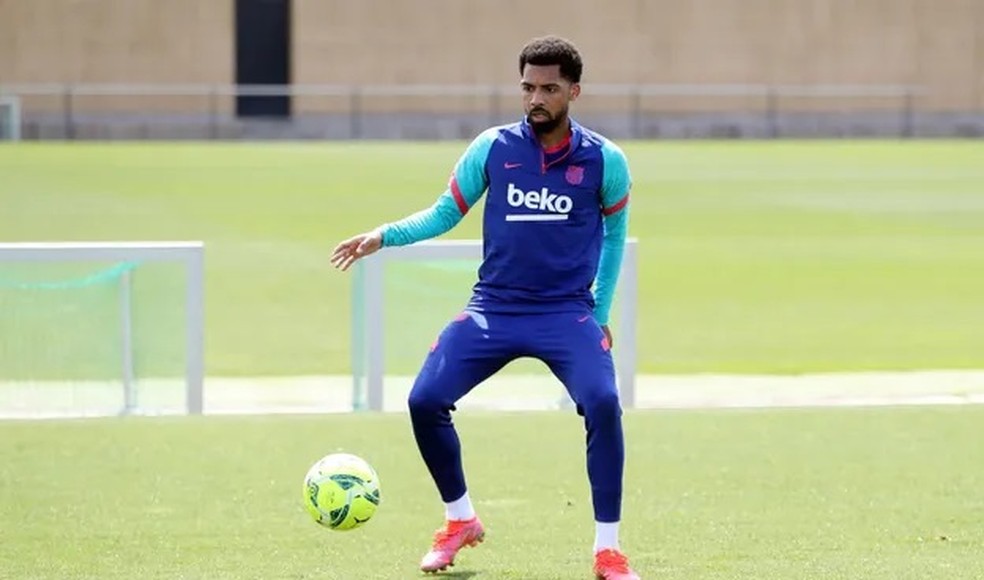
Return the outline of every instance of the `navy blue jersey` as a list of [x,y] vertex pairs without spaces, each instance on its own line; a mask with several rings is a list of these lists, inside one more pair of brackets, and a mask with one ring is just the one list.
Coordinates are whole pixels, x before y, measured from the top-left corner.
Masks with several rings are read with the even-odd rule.
[[383,227],[384,246],[401,245],[440,235],[455,225],[486,192],[483,226],[483,259],[469,307],[488,312],[554,312],[592,309],[599,322],[606,324],[624,247],[631,180],[626,157],[613,142],[573,122],[569,139],[549,152],[542,147],[526,121],[488,129],[472,141],[456,165],[447,189],[432,208]]

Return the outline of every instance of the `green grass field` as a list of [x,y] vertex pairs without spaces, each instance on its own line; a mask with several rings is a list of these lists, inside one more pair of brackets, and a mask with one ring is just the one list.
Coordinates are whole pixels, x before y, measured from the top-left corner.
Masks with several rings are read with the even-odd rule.
[[[699,143],[625,143],[635,177],[631,234],[641,240],[639,352],[641,372],[744,372],[773,373],[847,370],[981,367],[984,339],[984,146],[974,142],[705,142]],[[349,371],[350,276],[330,270],[327,258],[337,240],[428,206],[443,188],[462,143],[311,144],[29,144],[0,147],[0,240],[142,240],[203,239],[207,244],[207,367],[211,375],[288,375],[342,373]],[[474,274],[462,273],[452,291],[406,281],[388,291],[393,311],[417,317],[392,326],[391,343],[410,349],[398,363],[412,371],[435,331],[465,299]],[[448,238],[479,237],[480,211],[473,212]]]
[[[640,241],[639,372],[790,372],[984,367],[984,146],[971,142],[625,143],[636,181],[630,234]],[[406,416],[378,415],[142,418],[0,423],[0,578],[414,579],[417,563],[442,515],[441,505],[413,444]],[[969,406],[802,410],[628,411],[623,544],[645,579],[969,579],[983,577],[984,465],[976,448],[984,433],[984,408]],[[440,191],[463,144],[29,144],[0,147],[0,241],[203,239],[207,245],[207,364],[209,375],[291,375],[342,373],[349,371],[350,277],[330,270],[327,255],[339,239],[427,206]],[[462,413],[457,417],[473,498],[490,531],[486,544],[463,555],[450,579],[588,579],[593,535],[581,425],[574,413]],[[74,373],[93,361],[44,358],[23,339],[27,328],[50,326],[39,339],[88,346],[112,312],[112,287],[94,287],[86,324],[60,330],[56,294],[15,294],[7,285],[0,296],[0,373],[71,366]],[[337,533],[318,528],[301,508],[301,479],[312,461],[338,449],[358,453],[373,462],[382,479],[383,503],[374,521],[358,532]],[[397,280],[386,291],[394,317],[386,345],[400,355],[393,369],[409,371],[446,315],[467,298],[468,270],[430,267],[422,280]],[[137,304],[144,338],[171,353],[166,331],[177,309],[173,275],[138,275]],[[478,238],[480,217],[471,214],[449,238]]]
[[[419,577],[416,566],[443,511],[409,435],[406,419],[397,415],[323,417],[231,417],[0,423],[0,577],[41,579],[403,579]],[[963,408],[681,412],[632,412],[627,415],[628,458],[622,543],[644,578],[781,580],[796,579],[975,579],[984,576],[983,466],[978,449],[984,423],[984,408]],[[490,531],[485,545],[464,552],[449,578],[565,580],[590,577],[592,526],[580,424],[576,416],[556,413],[494,414],[470,413],[458,417],[473,498]],[[303,472],[322,454],[341,449],[364,454],[380,472],[383,501],[375,519],[361,530],[344,533],[318,528],[304,511],[300,500]]]

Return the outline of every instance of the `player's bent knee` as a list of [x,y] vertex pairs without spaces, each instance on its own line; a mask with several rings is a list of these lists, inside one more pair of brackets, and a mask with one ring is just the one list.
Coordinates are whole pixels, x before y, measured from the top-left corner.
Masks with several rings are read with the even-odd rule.
[[596,422],[601,422],[606,423],[616,420],[620,417],[622,412],[619,397],[617,391],[611,390],[591,394],[585,397],[580,404],[587,419]]
[[417,384],[411,391],[407,400],[409,411],[412,417],[417,418],[425,418],[431,416],[439,416],[446,412],[449,405],[442,398],[435,395],[436,389],[429,388],[425,385]]
[[408,396],[407,402],[409,411],[412,415],[425,414],[437,410],[436,398],[432,397],[423,390],[417,389],[413,389]]

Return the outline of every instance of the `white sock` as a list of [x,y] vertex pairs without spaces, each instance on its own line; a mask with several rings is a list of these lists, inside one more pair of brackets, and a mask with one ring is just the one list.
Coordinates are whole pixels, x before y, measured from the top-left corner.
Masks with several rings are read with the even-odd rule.
[[467,491],[462,497],[452,502],[446,504],[446,520],[469,520],[475,518],[476,514]]
[[594,547],[594,552],[596,553],[604,549],[608,549],[619,550],[618,534],[619,522],[614,522],[610,523],[596,522],[596,533]]

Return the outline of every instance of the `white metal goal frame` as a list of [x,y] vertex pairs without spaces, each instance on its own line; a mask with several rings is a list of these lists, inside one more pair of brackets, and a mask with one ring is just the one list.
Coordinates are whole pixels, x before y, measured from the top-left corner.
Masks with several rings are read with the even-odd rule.
[[[200,415],[203,411],[204,365],[204,243],[199,241],[177,241],[173,242],[36,242],[0,243],[0,263],[11,262],[171,262],[183,265],[185,272],[185,375],[187,413]],[[120,338],[123,347],[120,373],[124,389],[124,414],[136,406],[136,395],[134,381],[130,281],[129,275],[125,272],[121,277],[121,321]]]
[[0,93],[0,141],[19,141],[21,138],[21,111],[20,98],[16,95]]
[[[353,403],[356,409],[367,408],[371,411],[382,411],[384,404],[385,356],[384,344],[385,322],[385,301],[384,284],[387,264],[397,262],[451,260],[482,260],[482,240],[430,240],[406,246],[386,248],[357,262],[353,280],[352,345]],[[613,333],[617,380],[622,405],[628,408],[635,407],[637,356],[638,259],[638,239],[630,238],[626,242],[616,293],[618,308],[618,321]],[[363,379],[365,383],[366,402],[360,405]]]

